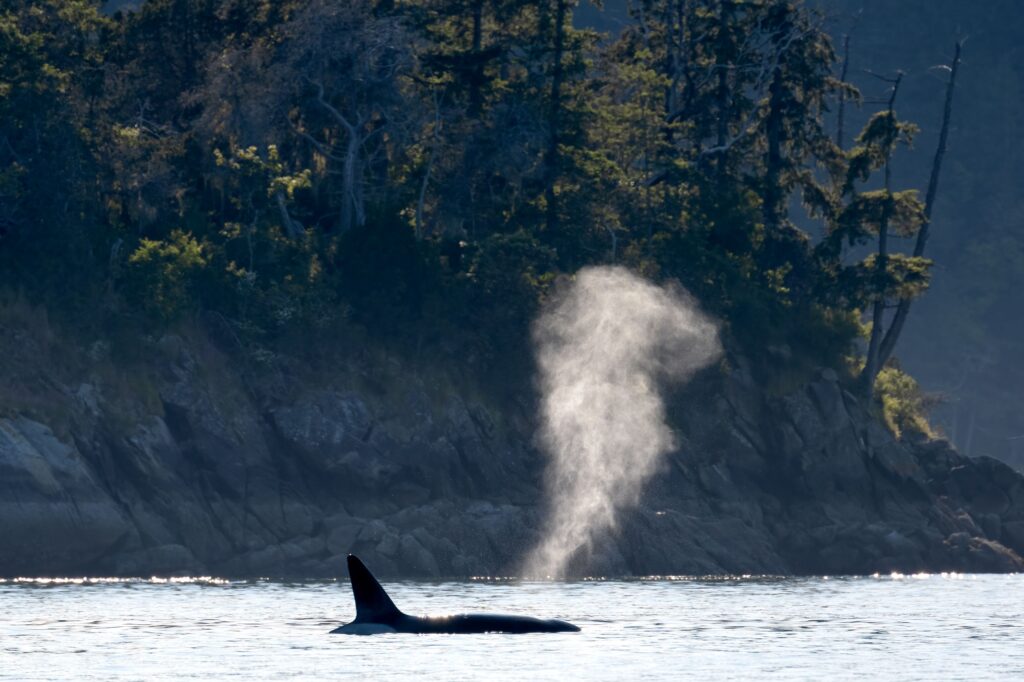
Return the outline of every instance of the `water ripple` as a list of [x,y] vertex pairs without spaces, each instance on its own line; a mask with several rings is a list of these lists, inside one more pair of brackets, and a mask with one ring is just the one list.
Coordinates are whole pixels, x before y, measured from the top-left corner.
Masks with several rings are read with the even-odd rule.
[[852,679],[875,677],[915,680],[950,679],[1024,679],[1023,627],[1024,577],[947,574],[893,575],[786,579],[767,576],[586,581],[572,583],[481,580],[471,582],[397,583],[388,589],[397,604],[411,613],[504,612],[563,618],[584,628],[578,634],[458,636],[433,635],[354,638],[327,635],[329,630],[353,616],[353,606],[347,582],[282,583],[263,581],[227,581],[209,577],[155,580],[29,578],[0,582],[0,680],[354,679],[596,679]]

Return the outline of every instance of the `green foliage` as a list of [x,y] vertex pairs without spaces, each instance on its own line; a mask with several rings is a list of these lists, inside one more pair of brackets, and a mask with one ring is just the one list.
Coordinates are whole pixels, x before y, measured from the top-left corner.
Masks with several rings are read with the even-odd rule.
[[282,161],[276,145],[270,144],[267,149],[265,157],[259,153],[258,147],[253,146],[243,149],[233,148],[230,158],[218,149],[213,150],[217,166],[226,168],[244,178],[254,180],[258,186],[266,186],[267,197],[272,197],[282,192],[289,200],[293,199],[296,191],[300,189],[307,189],[311,187],[311,169],[306,169],[294,174],[288,174]]
[[830,234],[830,239],[845,240],[848,245],[853,246],[861,245],[872,237],[877,236],[884,221],[891,233],[904,237],[914,236],[924,221],[924,208],[918,197],[917,192],[913,190],[889,193],[884,190],[862,192],[855,195],[839,214],[836,227]]
[[879,256],[872,254],[859,263],[844,270],[845,288],[853,292],[848,296],[849,300],[859,300],[866,301],[878,298],[914,298],[921,294],[928,286],[932,262],[928,259],[897,254],[889,254],[885,261],[884,277],[879,278],[878,273]]
[[914,379],[895,366],[887,366],[880,371],[875,381],[875,391],[881,406],[884,420],[891,432],[898,438],[908,433],[922,434],[930,437],[934,435],[928,422],[927,413],[929,402]]
[[[150,0],[138,11],[103,20],[88,1],[18,2],[0,11],[0,258],[8,278],[59,299],[63,272],[86,280],[74,289],[114,310],[140,310],[151,324],[166,324],[197,309],[215,312],[244,340],[266,345],[296,329],[328,329],[339,319],[379,337],[494,359],[522,350],[537,308],[555,277],[591,263],[623,262],[655,278],[680,281],[727,324],[731,340],[754,355],[767,343],[812,362],[837,365],[857,340],[857,311],[880,297],[917,295],[927,286],[929,260],[892,254],[853,261],[847,252],[889,233],[912,236],[924,219],[914,191],[860,191],[915,130],[889,111],[874,115],[849,152],[836,148],[824,126],[829,103],[841,93],[850,100],[857,93],[833,76],[835,54],[814,13],[792,0],[750,0],[743,2],[644,0],[621,36],[604,38],[574,27],[571,0],[526,3],[509,0],[290,1]],[[799,196],[827,237],[816,245],[790,212]]]
[[481,305],[479,317],[483,326],[502,334],[512,331],[517,335],[525,334],[540,302],[554,276],[555,264],[555,252],[524,230],[508,235],[493,235],[482,242],[473,257],[467,277],[477,291],[478,300]]
[[127,291],[132,302],[148,314],[159,320],[170,321],[195,306],[200,275],[209,262],[208,246],[198,240],[191,234],[174,229],[167,240],[142,239],[136,250],[128,257],[129,269],[126,278],[128,285]]
[[857,145],[847,153],[849,161],[847,172],[846,189],[852,189],[854,181],[866,181],[872,172],[884,166],[899,144],[910,145],[918,129],[916,125],[900,120],[890,111],[886,110],[873,114],[857,138]]
[[66,289],[65,306],[73,308],[94,292],[90,280],[96,266],[94,251],[101,227],[91,222],[97,169],[89,149],[85,126],[91,122],[89,105],[96,74],[103,57],[95,38],[105,24],[93,3],[82,0],[11,1],[0,8],[0,277],[8,285],[32,290],[34,294]]

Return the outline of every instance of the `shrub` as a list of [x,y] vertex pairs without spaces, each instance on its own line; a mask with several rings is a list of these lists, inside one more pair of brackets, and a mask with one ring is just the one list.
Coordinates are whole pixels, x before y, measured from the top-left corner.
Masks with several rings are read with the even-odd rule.
[[166,322],[174,319],[195,305],[197,281],[210,261],[209,246],[205,241],[198,241],[191,233],[175,230],[165,240],[142,239],[135,251],[129,256],[125,290],[126,297],[149,315]]
[[883,417],[887,426],[897,438],[902,437],[904,432],[911,431],[931,437],[933,433],[927,419],[928,399],[914,379],[893,365],[882,369],[875,382],[875,393],[881,405]]

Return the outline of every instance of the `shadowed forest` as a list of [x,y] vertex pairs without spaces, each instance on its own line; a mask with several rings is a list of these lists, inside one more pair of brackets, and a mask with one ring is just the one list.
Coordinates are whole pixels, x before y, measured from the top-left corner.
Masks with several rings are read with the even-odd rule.
[[[900,113],[920,126],[914,145],[917,151],[899,158],[892,169],[898,184],[922,186],[929,174],[942,125],[935,106],[950,57],[950,40],[961,39],[965,44],[963,67],[950,128],[950,140],[927,253],[935,262],[933,281],[907,321],[899,355],[902,364],[928,392],[932,420],[964,453],[1002,457],[1020,467],[1024,450],[1024,427],[1018,402],[1024,364],[1019,296],[1024,268],[1019,179],[1024,171],[1024,117],[1019,36],[1024,27],[1024,8],[1011,0],[992,0],[977,7],[953,0],[821,0],[808,4],[820,10],[837,50],[844,54],[849,39],[847,78],[862,89],[865,100],[882,100],[886,85],[876,77],[904,72],[898,103]],[[611,1],[599,12],[584,4],[579,13],[583,21],[616,32],[630,21],[625,2]],[[846,112],[859,126],[873,109],[865,106]]]
[[[877,73],[870,99],[849,78],[849,48],[829,35],[826,16],[797,2],[639,2],[614,36],[579,27],[571,1],[292,2],[155,0],[134,11],[103,15],[95,2],[53,0],[10,4],[3,15],[0,219],[4,286],[46,306],[72,325],[157,329],[198,317],[217,319],[256,363],[284,338],[329,339],[342,327],[359,327],[377,340],[486,365],[522,356],[531,318],[556,277],[592,263],[624,264],[656,280],[677,279],[726,325],[727,340],[772,372],[796,372],[825,365],[847,373],[865,396],[875,391],[892,429],[926,431],[924,397],[894,359],[910,304],[927,289],[933,265],[926,246],[961,53],[950,36],[947,67],[933,87],[930,118],[945,129],[935,149],[909,149],[919,126],[900,116],[900,72]],[[932,165],[931,179],[900,183],[891,168],[915,153]]]

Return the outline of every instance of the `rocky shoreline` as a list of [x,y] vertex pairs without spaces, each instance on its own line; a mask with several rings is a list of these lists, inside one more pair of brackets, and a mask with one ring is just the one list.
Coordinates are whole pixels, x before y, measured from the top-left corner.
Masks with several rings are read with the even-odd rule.
[[[448,375],[424,372],[396,358],[356,359],[327,371],[281,357],[257,379],[202,334],[166,336],[152,343],[152,357],[129,368],[95,345],[71,362],[49,364],[16,348],[7,330],[10,357],[2,369],[9,388],[0,417],[0,575],[199,575],[322,578],[343,576],[345,554],[358,552],[381,576],[419,578],[513,575],[540,534],[544,516],[543,459],[532,445],[532,406],[503,403]],[[739,358],[709,372],[671,402],[670,417],[681,441],[634,511],[623,514],[619,527],[576,559],[575,575],[846,574],[929,571],[1024,571],[1024,477],[993,458],[966,459],[942,440],[898,441],[849,394],[831,369],[784,395],[764,390]],[[38,367],[25,376],[26,361]]]

